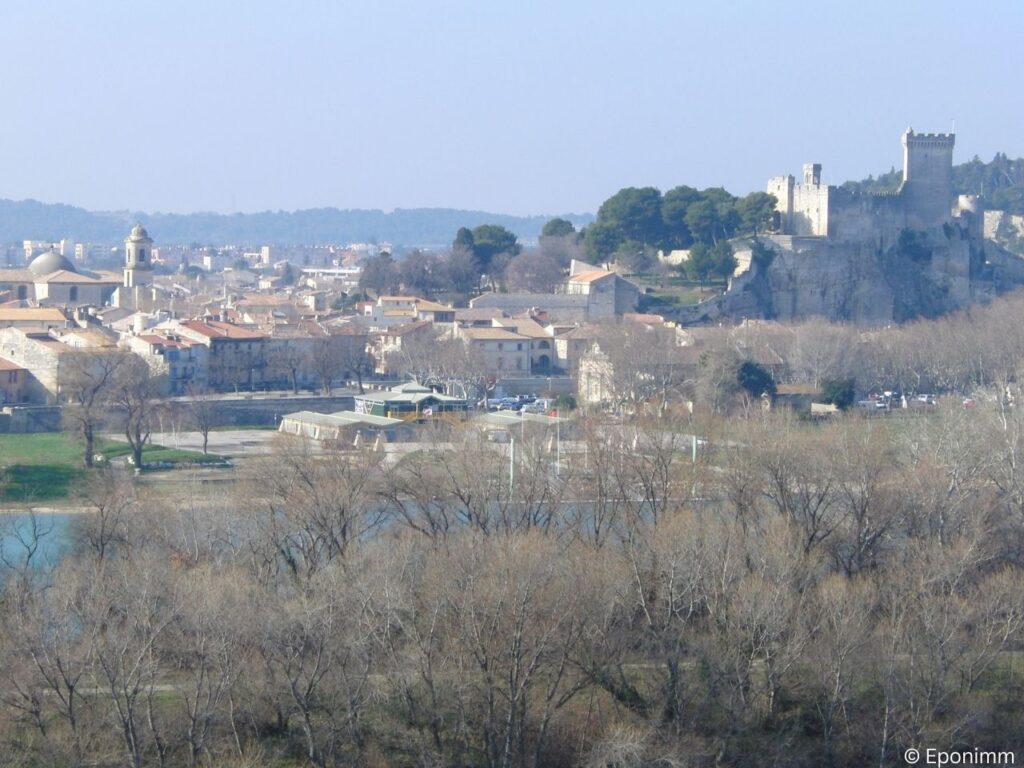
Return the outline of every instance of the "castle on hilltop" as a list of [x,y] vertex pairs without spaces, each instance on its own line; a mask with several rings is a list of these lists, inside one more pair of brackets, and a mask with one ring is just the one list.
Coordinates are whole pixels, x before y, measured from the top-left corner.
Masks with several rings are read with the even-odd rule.
[[[679,309],[672,318],[682,324],[704,324],[744,318],[760,318],[790,321],[817,317],[865,325],[881,325],[923,317],[934,317],[974,302],[983,302],[1024,283],[1024,258],[985,238],[983,205],[976,196],[954,194],[952,155],[955,142],[954,134],[919,134],[908,128],[901,138],[904,150],[902,181],[894,192],[862,193],[849,188],[822,184],[820,163],[807,163],[800,182],[790,175],[771,178],[766,190],[777,198],[775,232],[736,242],[737,260],[748,265],[734,274],[725,293]],[[758,246],[771,253],[755,259]]]
[[970,229],[980,228],[983,219],[975,196],[961,196],[955,207],[952,180],[952,154],[955,142],[955,134],[917,133],[910,127],[903,134],[903,179],[897,192],[864,194],[840,187],[821,184],[821,165],[815,162],[804,165],[802,183],[797,183],[792,175],[774,177],[768,181],[767,191],[778,199],[779,232],[784,235],[827,238],[841,242],[876,242],[880,249],[892,245],[902,230],[926,231],[941,228],[955,217]]

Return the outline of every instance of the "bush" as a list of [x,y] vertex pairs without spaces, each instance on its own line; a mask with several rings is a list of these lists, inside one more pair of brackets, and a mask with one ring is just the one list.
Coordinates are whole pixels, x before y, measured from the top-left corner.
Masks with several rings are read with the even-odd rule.
[[737,383],[753,397],[759,397],[766,392],[774,398],[776,391],[776,385],[770,372],[762,366],[752,360],[746,360],[740,366],[737,373]]
[[855,378],[830,379],[823,382],[821,396],[824,403],[835,405],[841,410],[849,408],[855,401],[856,397],[855,384]]

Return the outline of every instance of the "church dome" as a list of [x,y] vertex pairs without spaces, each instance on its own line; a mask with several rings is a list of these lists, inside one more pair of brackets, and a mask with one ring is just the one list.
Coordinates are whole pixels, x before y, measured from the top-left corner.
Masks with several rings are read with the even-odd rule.
[[72,262],[60,254],[55,250],[52,249],[36,257],[29,263],[28,268],[33,273],[38,276],[44,276],[60,270],[65,270],[73,272],[78,272]]
[[148,233],[144,227],[140,224],[136,224],[131,231],[128,239],[136,241],[141,240],[150,240]]

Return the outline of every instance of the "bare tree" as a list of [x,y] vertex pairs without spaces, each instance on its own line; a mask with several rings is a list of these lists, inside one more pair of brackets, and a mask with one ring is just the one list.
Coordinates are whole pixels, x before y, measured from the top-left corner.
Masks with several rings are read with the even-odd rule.
[[190,420],[202,437],[202,452],[207,455],[208,449],[209,434],[220,421],[219,416],[219,401],[215,394],[208,387],[198,386],[190,386],[186,394],[186,407]]
[[362,389],[362,378],[366,369],[365,336],[336,334],[316,339],[313,345],[311,358],[308,362],[310,368],[320,381],[323,394],[329,396],[337,378],[349,372],[357,372]]
[[454,396],[475,400],[484,397],[493,386],[492,372],[481,354],[462,340],[437,333],[420,335],[403,343],[402,348],[388,358],[388,369],[410,376],[425,386],[435,386]]
[[518,291],[542,293],[552,293],[554,289],[563,279],[562,269],[557,261],[540,250],[528,250],[512,258],[505,269],[505,279],[510,291]]
[[64,353],[61,360],[64,372],[61,393],[68,401],[62,412],[65,427],[79,435],[84,443],[84,466],[91,468],[94,463],[96,434],[103,422],[109,402],[114,392],[123,367],[127,365],[131,359],[126,352],[102,350],[75,350]]
[[272,456],[257,462],[254,478],[238,488],[245,503],[259,515],[260,527],[254,546],[259,548],[265,563],[283,571],[298,582],[306,581],[333,561],[346,557],[359,540],[381,526],[385,512],[376,502],[381,454],[367,451],[313,455],[307,442],[285,437],[279,440]]
[[162,405],[158,399],[161,387],[161,379],[153,374],[149,366],[138,355],[129,355],[118,369],[113,385],[110,400],[112,406],[119,414],[124,435],[131,449],[133,465],[138,469],[143,469],[143,450],[153,430],[156,416]]

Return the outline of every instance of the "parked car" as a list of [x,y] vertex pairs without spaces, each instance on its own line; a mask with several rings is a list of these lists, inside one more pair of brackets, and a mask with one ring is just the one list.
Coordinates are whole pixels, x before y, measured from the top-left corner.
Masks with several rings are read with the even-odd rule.
[[546,414],[550,412],[554,406],[554,400],[546,398],[537,398],[522,407],[521,411],[525,413]]

